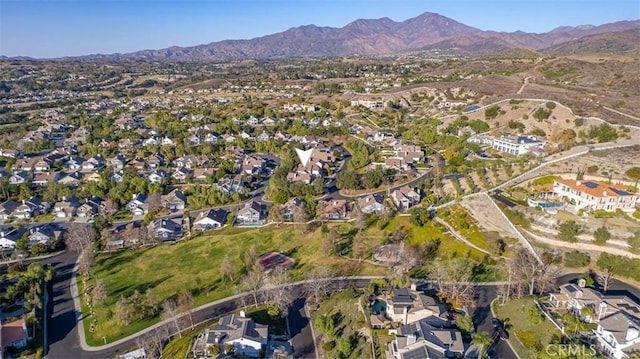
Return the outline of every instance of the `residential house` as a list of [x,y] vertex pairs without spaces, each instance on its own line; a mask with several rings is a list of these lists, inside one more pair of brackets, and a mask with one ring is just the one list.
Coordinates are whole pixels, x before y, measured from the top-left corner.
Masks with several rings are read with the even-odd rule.
[[491,146],[496,150],[514,155],[523,155],[528,153],[535,149],[544,149],[546,142],[539,140],[533,136],[501,136],[493,139]]
[[273,139],[273,133],[270,131],[262,131],[256,138],[257,141],[268,141],[272,139]]
[[207,133],[204,138],[204,142],[209,143],[215,143],[219,141],[220,137],[213,133]]
[[121,170],[117,170],[112,173],[110,180],[111,178],[111,181],[119,183],[123,181],[124,179],[124,172],[121,168]]
[[17,241],[21,238],[23,233],[22,229],[13,229],[8,228],[4,229],[0,229],[0,248],[11,249],[15,248]]
[[293,222],[296,214],[300,210],[304,210],[304,202],[297,198],[292,198],[284,204],[283,203],[282,209],[282,213],[284,221],[289,222]]
[[146,194],[142,194],[138,193],[139,194],[134,194],[132,200],[127,203],[126,208],[135,216],[139,216],[144,215],[148,213],[148,207],[147,198]]
[[82,164],[82,171],[88,172],[89,171],[94,171],[104,166],[105,165],[105,161],[102,155],[98,154],[98,155],[93,156],[86,159]]
[[193,180],[197,182],[202,182],[206,181],[209,176],[213,176],[215,172],[215,169],[211,168],[196,168],[194,169],[193,170]]
[[124,168],[127,163],[127,161],[124,155],[120,154],[119,154],[114,157],[110,159],[109,158],[109,163],[115,172],[116,171],[120,170],[124,169]]
[[90,183],[90,182],[94,183],[98,183],[102,181],[102,177],[101,172],[93,172],[89,173],[86,173],[88,174],[82,176],[82,181],[84,181],[86,183]]
[[2,353],[6,350],[12,348],[17,349],[21,349],[27,346],[27,343],[29,339],[26,322],[24,318],[22,318],[11,322],[0,324],[0,357],[2,357]]
[[163,218],[157,219],[149,225],[149,231],[154,238],[164,241],[170,241],[178,239],[183,236],[183,219],[180,215],[180,217],[170,218]]
[[582,209],[588,211],[603,210],[609,212],[614,212],[618,210],[625,212],[635,212],[636,203],[640,200],[640,196],[628,191],[626,186],[609,184],[599,181],[591,180],[585,181],[579,180],[561,179],[554,181],[553,191],[557,197],[574,205],[576,210]]
[[132,167],[137,171],[140,172],[145,170],[147,166],[147,163],[145,159],[138,157],[136,157],[130,161],[128,165]]
[[288,182],[301,182],[306,184],[310,184],[313,181],[314,177],[313,175],[305,172],[289,172],[286,177]]
[[188,154],[190,155],[185,155],[174,160],[173,162],[175,167],[184,167],[188,169],[193,169],[198,166],[200,165],[200,161],[197,156],[196,156],[192,154]]
[[65,197],[63,197],[63,200],[55,203],[53,207],[53,210],[57,218],[67,218],[75,216],[80,205],[77,199],[74,197],[68,199]]
[[173,140],[169,137],[166,137],[166,136],[161,139],[160,144],[163,146],[175,146],[175,144]]
[[0,203],[0,220],[5,221],[10,219],[13,218],[15,211],[20,205],[20,203],[16,201],[10,199]]
[[244,317],[241,312],[240,316],[233,314],[222,317],[219,325],[205,329],[205,340],[207,347],[215,346],[219,346],[221,353],[225,353],[225,346],[229,345],[233,346],[233,351],[236,355],[240,355],[246,357],[260,357],[262,351],[267,344],[268,326],[255,323],[252,319]]
[[418,321],[433,316],[438,318],[438,321],[446,321],[448,313],[445,306],[433,297],[425,295],[424,293],[415,291],[408,288],[398,288],[393,290],[392,296],[387,299],[388,306],[387,313],[392,321],[406,324]]
[[183,183],[187,182],[188,179],[191,174],[191,170],[185,167],[179,167],[173,172],[171,176],[175,181],[179,183]]
[[197,231],[202,231],[221,228],[223,227],[226,221],[227,216],[229,212],[223,208],[217,209],[209,209],[209,210],[200,212],[199,216],[194,220],[192,228]]
[[398,189],[394,190],[390,193],[390,197],[395,205],[398,211],[405,211],[418,204],[419,204],[421,197],[417,189],[414,189],[406,185]]
[[390,353],[394,359],[428,359],[458,357],[462,357],[468,347],[463,342],[462,335],[460,331],[456,329],[447,329],[431,324],[425,319],[414,322],[402,326],[395,330],[395,338],[389,345]]
[[61,231],[55,228],[50,224],[47,224],[29,229],[29,244],[42,244],[46,245],[50,243],[59,239],[61,235]]
[[234,142],[236,139],[236,137],[234,135],[230,134],[224,134],[223,133],[222,138],[225,142],[230,143]]
[[321,208],[323,217],[330,220],[343,220],[349,218],[348,213],[347,201],[343,199],[336,199],[332,200],[321,200],[318,204],[319,208]]
[[179,189],[175,189],[167,194],[161,196],[161,202],[162,206],[172,212],[177,211],[184,210],[187,205],[187,199],[183,192]]
[[153,171],[147,175],[147,178],[150,183],[156,183],[161,184],[164,180],[166,178],[169,176],[167,172],[163,170],[155,170]]
[[241,168],[242,168],[241,172],[248,175],[257,174],[261,173],[265,166],[266,162],[262,158],[251,156],[245,156],[242,161]]
[[151,155],[146,161],[146,163],[150,169],[156,169],[160,167],[161,166],[165,165],[166,161],[165,160],[165,156],[160,153],[158,153]]
[[384,205],[384,197],[379,194],[370,194],[363,197],[358,197],[357,204],[361,211],[366,214],[375,213],[379,213],[383,211],[385,206]]
[[222,178],[217,182],[216,187],[217,188],[229,195],[233,193],[238,193],[242,191],[246,188],[244,181],[241,175],[227,175],[226,177]]
[[188,141],[191,146],[196,146],[200,145],[201,141],[200,137],[196,134],[193,134],[187,138]]
[[265,220],[265,214],[262,205],[255,201],[251,200],[244,205],[239,211],[236,218],[236,225],[241,226],[251,226],[260,225],[264,224]]
[[85,159],[79,156],[74,156],[70,158],[63,164],[64,169],[65,168],[74,171],[78,171],[82,170]]
[[16,185],[26,183],[30,180],[31,177],[29,173],[25,171],[22,171],[14,173],[9,177],[9,184]]
[[101,198],[94,196],[89,199],[84,203],[77,208],[77,216],[81,218],[88,217],[92,217],[100,213],[103,208],[103,202]]
[[60,181],[59,180],[63,175],[63,174],[56,172],[51,173],[47,172],[48,173],[35,173],[32,181],[32,185],[40,187],[44,187],[45,186],[49,183],[56,182]]
[[81,182],[82,177],[83,177],[81,173],[77,172],[73,172],[75,173],[70,173],[66,174],[62,173],[62,177],[58,179],[59,183],[70,187],[74,187],[78,186]]
[[[596,290],[572,283],[568,283],[560,286],[559,292],[550,294],[547,306],[552,310],[567,310],[584,321],[598,324],[591,334],[599,351],[609,357],[617,359],[627,359],[632,353],[640,351],[640,304],[626,296],[618,295],[603,294]],[[590,311],[584,311],[587,307]]]

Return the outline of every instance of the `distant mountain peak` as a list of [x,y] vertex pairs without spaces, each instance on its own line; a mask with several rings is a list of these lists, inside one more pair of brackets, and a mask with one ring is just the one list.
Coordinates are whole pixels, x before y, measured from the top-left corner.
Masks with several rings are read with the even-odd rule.
[[433,49],[453,51],[460,55],[475,55],[508,49],[518,49],[541,50],[569,41],[592,35],[640,28],[640,20],[619,22],[597,26],[592,25],[568,26],[558,27],[547,33],[535,34],[518,31],[510,33],[482,30],[463,24],[452,19],[432,12],[427,12],[401,22],[397,22],[387,17],[376,19],[357,19],[340,28],[322,27],[312,24],[294,27],[282,32],[246,40],[226,40],[198,46],[186,47],[173,46],[165,49],[140,51],[126,54],[102,55],[92,55],[80,57],[87,60],[133,59],[183,61],[225,61],[243,59],[257,59],[362,55],[367,56],[386,55],[409,51],[419,51]]

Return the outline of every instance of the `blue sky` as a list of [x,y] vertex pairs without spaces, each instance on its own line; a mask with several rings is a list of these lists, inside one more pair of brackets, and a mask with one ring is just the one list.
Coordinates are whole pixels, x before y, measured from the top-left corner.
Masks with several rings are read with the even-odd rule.
[[309,24],[324,26],[341,27],[356,19],[388,17],[396,21],[402,21],[428,11],[443,15],[465,24],[485,30],[510,31],[545,32],[562,25],[600,24],[623,20],[640,19],[640,0],[377,0],[127,0],[0,0],[0,55],[11,56],[56,57],[100,53],[111,53],[163,48],[175,45],[190,46],[228,39],[246,39],[283,31],[292,27]]

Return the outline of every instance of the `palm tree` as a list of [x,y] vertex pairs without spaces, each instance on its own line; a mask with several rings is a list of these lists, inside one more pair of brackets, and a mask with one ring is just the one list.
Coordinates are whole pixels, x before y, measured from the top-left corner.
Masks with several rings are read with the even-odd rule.
[[482,331],[484,332],[473,334],[471,343],[475,345],[479,345],[481,347],[480,352],[480,358],[483,358],[485,354],[485,347],[492,344],[493,343],[493,339],[487,331]]

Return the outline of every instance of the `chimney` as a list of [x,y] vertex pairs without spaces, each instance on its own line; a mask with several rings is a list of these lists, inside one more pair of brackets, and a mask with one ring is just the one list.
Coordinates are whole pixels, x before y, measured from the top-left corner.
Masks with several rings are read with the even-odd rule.
[[63,196],[62,199],[63,202],[66,201],[66,196]]
[[582,181],[581,180],[577,180],[576,182],[576,186],[580,186],[582,183]]
[[246,314],[244,310],[241,310],[240,313],[240,317],[245,318],[246,316]]

